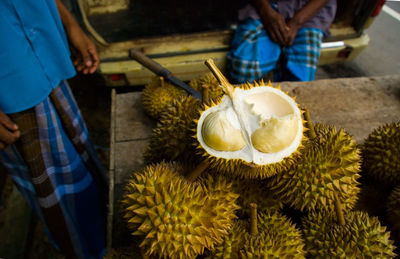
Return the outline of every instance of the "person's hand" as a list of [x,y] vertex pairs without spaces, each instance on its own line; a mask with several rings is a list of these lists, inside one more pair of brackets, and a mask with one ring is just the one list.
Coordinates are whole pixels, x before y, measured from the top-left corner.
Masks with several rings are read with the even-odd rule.
[[288,33],[290,29],[287,25],[283,16],[271,8],[267,11],[263,12],[260,13],[260,17],[263,24],[270,37],[273,41],[277,43],[281,46],[285,46],[287,44],[288,40]]
[[301,26],[293,19],[292,19],[287,22],[287,25],[289,29],[287,33],[287,37],[286,41],[285,46],[291,46],[293,43],[296,36],[298,32],[298,30]]
[[10,118],[0,110],[0,150],[2,150],[9,145],[15,142],[20,136],[20,132],[16,123],[12,122]]
[[73,63],[75,67],[78,72],[82,72],[83,74],[94,73],[98,66],[100,61],[99,56],[97,52],[95,44],[89,39],[79,26],[75,26],[70,29],[68,34],[70,42],[72,48],[73,58]]

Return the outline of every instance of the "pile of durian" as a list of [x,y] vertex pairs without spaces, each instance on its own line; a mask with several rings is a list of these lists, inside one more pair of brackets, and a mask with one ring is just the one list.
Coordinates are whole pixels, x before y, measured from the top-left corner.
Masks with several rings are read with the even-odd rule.
[[[232,86],[210,60],[205,63],[212,72],[190,82],[191,87],[203,92],[203,100],[199,101],[157,78],[147,86],[142,95],[143,106],[148,114],[159,120],[144,156],[147,166],[140,171],[134,172],[126,186],[122,201],[124,217],[131,234],[140,237],[139,247],[144,258],[378,258],[394,258],[396,254],[394,240],[400,241],[400,123],[385,124],[372,132],[363,145],[357,144],[345,130],[318,123],[313,124],[307,111],[299,107],[295,100],[279,88],[263,82]],[[121,258],[114,249],[111,258]],[[384,210],[376,210],[380,205]]]

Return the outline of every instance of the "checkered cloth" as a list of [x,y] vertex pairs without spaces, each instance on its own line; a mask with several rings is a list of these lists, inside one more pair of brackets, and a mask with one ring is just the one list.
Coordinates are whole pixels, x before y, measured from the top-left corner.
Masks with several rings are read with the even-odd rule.
[[235,32],[227,58],[228,66],[230,70],[230,79],[235,83],[240,83],[249,82],[260,79],[270,71],[274,71],[274,81],[310,81],[314,79],[320,53],[321,43],[323,36],[322,30],[311,28],[300,28],[292,46],[282,48],[276,43],[271,40],[267,34],[260,20],[255,20],[251,18],[247,18],[244,22],[239,25]]
[[9,115],[14,122],[18,124],[22,136],[17,142],[0,152],[0,159],[25,199],[34,210],[45,225],[50,238],[63,253],[73,258],[102,258],[105,252],[105,221],[107,185],[103,169],[88,136],[87,130],[77,105],[66,82],[62,82],[44,101],[29,110]]

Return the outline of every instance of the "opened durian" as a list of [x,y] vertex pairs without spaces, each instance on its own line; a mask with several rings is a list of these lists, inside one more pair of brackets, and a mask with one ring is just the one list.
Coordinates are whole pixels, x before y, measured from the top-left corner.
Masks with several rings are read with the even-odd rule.
[[287,167],[297,155],[302,143],[304,130],[302,117],[302,113],[294,99],[279,89],[263,83],[248,84],[235,88],[228,83],[212,62],[207,61],[213,72],[218,78],[226,94],[210,106],[205,106],[197,122],[195,139],[197,139],[199,152],[210,163],[211,167],[221,172],[238,175],[247,178],[265,178],[273,175]]
[[162,114],[157,125],[153,130],[149,143],[144,154],[144,160],[146,164],[158,162],[165,160],[170,161],[174,160],[185,161],[193,161],[195,153],[194,146],[192,146],[191,131],[194,118],[198,117],[198,111],[200,106],[200,102],[191,96],[183,96],[173,101]]
[[154,77],[150,83],[146,85],[142,92],[141,98],[143,107],[146,113],[157,120],[161,114],[166,108],[170,104],[171,104],[173,100],[186,95],[185,91],[176,87],[170,83],[165,81],[163,77]]
[[400,243],[400,186],[397,186],[391,193],[388,199],[387,205],[388,219],[393,236],[399,245]]
[[313,212],[304,218],[302,224],[303,234],[306,244],[305,249],[309,258],[395,258],[393,242],[389,238],[390,232],[386,231],[386,227],[382,227],[377,217],[369,217],[367,213],[358,211],[351,211],[344,215],[345,221],[344,225],[338,224],[336,215],[326,212]]
[[133,174],[132,178],[126,186],[123,202],[126,213],[125,217],[130,228],[134,230],[133,235],[143,235],[144,239],[140,246],[147,255],[154,255],[165,258],[195,258],[195,256],[203,253],[204,249],[213,249],[215,243],[221,242],[232,226],[235,212],[239,208],[235,203],[238,195],[230,191],[231,187],[222,177],[214,178],[210,177],[193,182],[186,180],[182,175],[184,170],[178,163],[162,163],[147,166],[142,172]]
[[268,212],[266,213],[259,213],[257,219],[258,220],[256,233],[251,234],[251,222],[244,220],[238,220],[234,225],[230,234],[226,237],[222,243],[217,245],[210,258],[228,258],[232,259],[243,258],[304,258],[304,242],[301,236],[301,231],[285,216],[277,212],[272,213]]
[[371,176],[375,179],[387,184],[392,185],[400,182],[400,122],[396,123],[391,123],[383,125],[371,132],[365,141],[362,149],[363,163],[363,169]]
[[342,129],[337,131],[335,127],[321,124],[316,124],[314,128],[316,137],[308,142],[302,153],[302,158],[287,171],[272,178],[268,181],[268,185],[275,194],[291,206],[302,211],[306,211],[320,209],[332,210],[334,206],[335,195],[337,195],[345,211],[352,209],[357,201],[357,196],[360,190],[358,180],[361,160],[357,146],[353,138]]

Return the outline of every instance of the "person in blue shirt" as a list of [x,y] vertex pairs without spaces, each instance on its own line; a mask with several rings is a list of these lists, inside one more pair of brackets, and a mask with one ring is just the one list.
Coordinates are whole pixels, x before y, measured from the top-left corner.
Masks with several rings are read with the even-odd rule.
[[106,225],[107,183],[103,169],[91,142],[83,119],[66,80],[74,76],[77,71],[86,74],[95,72],[99,63],[99,57],[94,44],[85,34],[60,0],[1,0],[0,5],[0,161],[25,199],[33,209],[44,224],[51,242],[68,258],[102,258],[105,253]]

